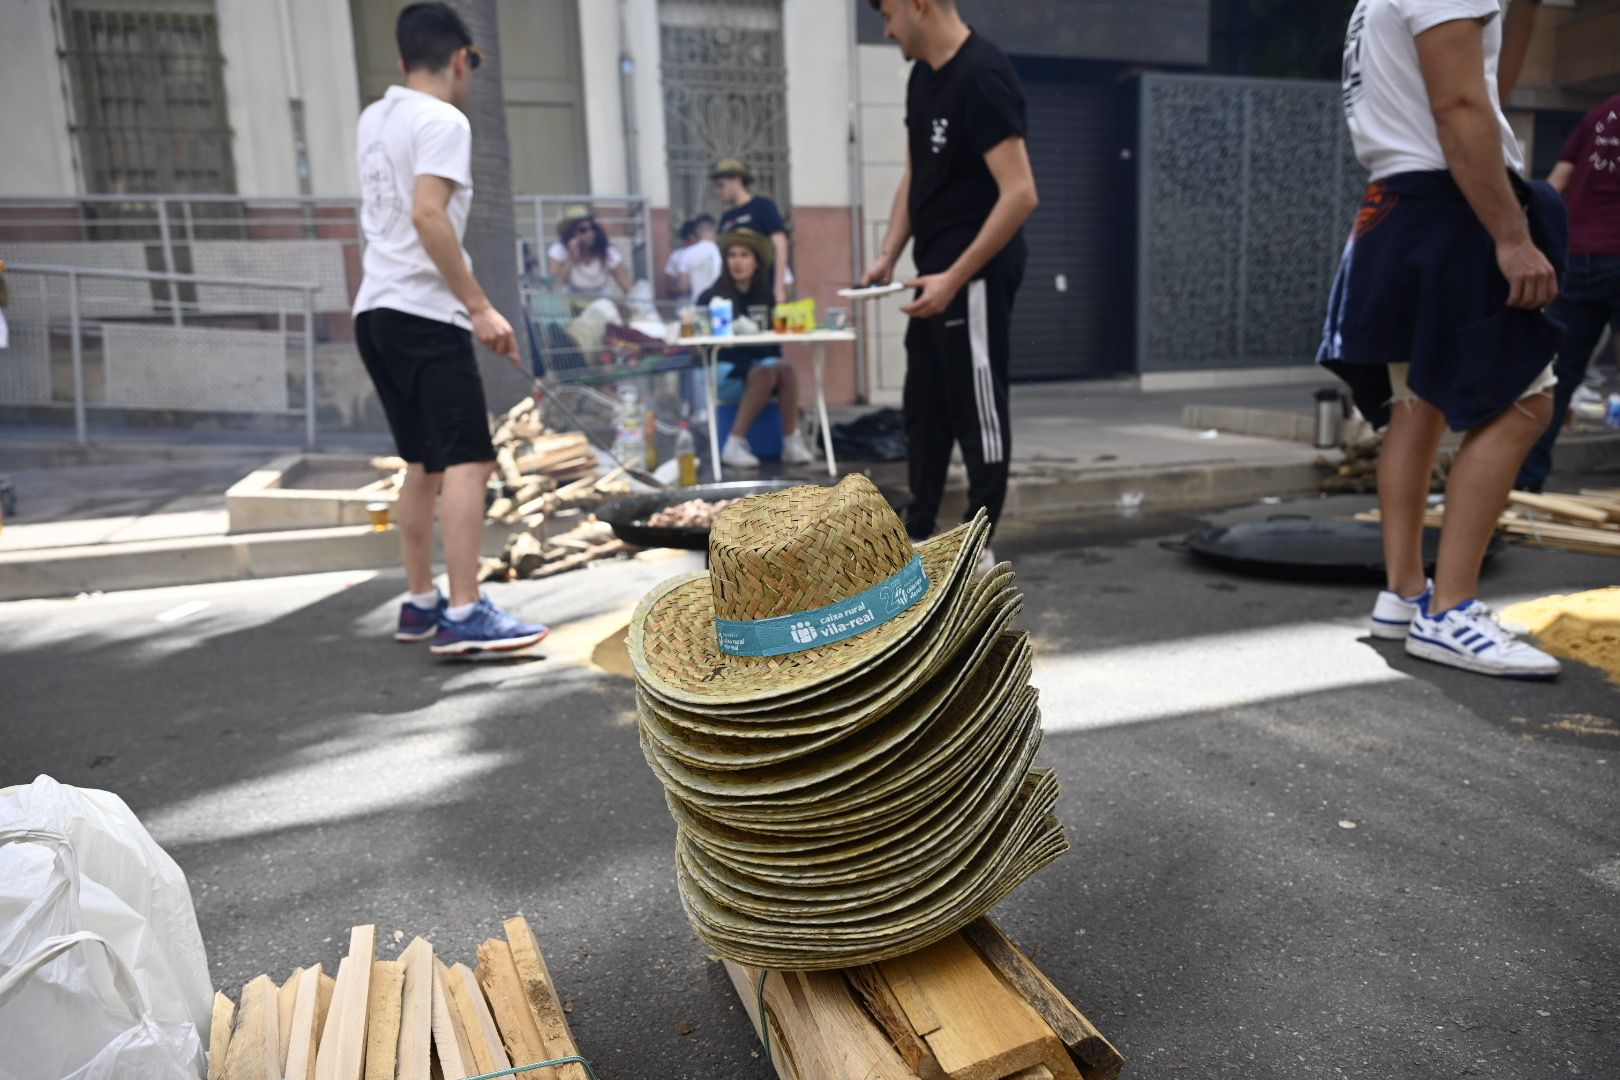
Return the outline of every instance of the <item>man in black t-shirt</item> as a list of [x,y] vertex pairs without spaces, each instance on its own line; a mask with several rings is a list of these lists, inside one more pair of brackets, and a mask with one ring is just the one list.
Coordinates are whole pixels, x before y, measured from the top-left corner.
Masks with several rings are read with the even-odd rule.
[[[1006,495],[1011,444],[1008,392],[1011,311],[1027,258],[1022,227],[1038,203],[1026,145],[1024,98],[1013,66],[998,48],[969,29],[952,0],[869,0],[913,67],[907,91],[908,166],[898,190],[880,254],[863,275],[863,285],[887,282],[908,239],[920,277],[904,283],[918,292],[904,310],[909,316],[904,402],[912,502],[906,524],[914,540],[933,533],[953,445],[960,445],[969,476],[969,516],[982,507],[997,522]],[[987,548],[981,567],[987,569],[994,561]]]
[[789,243],[786,223],[776,203],[768,197],[753,194],[749,190],[755,179],[743,162],[729,158],[718,162],[710,176],[717,194],[727,208],[720,217],[719,234],[725,234],[746,228],[769,238],[775,253],[772,263],[774,278],[773,291],[776,303],[784,303],[788,300],[787,286],[793,281],[789,265]]

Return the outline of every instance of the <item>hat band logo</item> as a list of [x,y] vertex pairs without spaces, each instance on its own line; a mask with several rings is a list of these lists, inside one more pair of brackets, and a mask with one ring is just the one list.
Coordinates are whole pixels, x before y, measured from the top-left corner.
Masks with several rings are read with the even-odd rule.
[[719,647],[722,652],[735,656],[768,657],[790,654],[835,643],[869,631],[900,614],[924,596],[931,585],[919,556],[914,556],[910,563],[888,579],[853,597],[814,610],[759,620],[716,620]]

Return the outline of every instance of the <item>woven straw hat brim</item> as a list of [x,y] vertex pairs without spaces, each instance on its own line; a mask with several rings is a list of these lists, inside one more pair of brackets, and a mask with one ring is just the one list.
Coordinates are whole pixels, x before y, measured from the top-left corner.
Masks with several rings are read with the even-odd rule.
[[[974,711],[963,698],[966,687],[977,683],[982,669],[1010,662],[1010,654],[992,659],[992,650],[1005,634],[1004,622],[997,621],[952,664],[936,676],[883,723],[860,730],[858,737],[808,757],[765,769],[729,772],[711,768],[696,769],[673,759],[644,734],[643,749],[650,765],[667,786],[698,806],[727,808],[746,813],[768,810],[791,817],[802,808],[817,814],[819,807],[902,763],[927,756],[919,747],[924,741],[947,741]],[[645,702],[639,702],[642,718],[646,722]]]
[[906,846],[883,864],[860,874],[838,873],[834,881],[806,869],[787,882],[772,881],[715,858],[694,842],[686,850],[694,868],[724,891],[725,899],[737,910],[764,918],[798,910],[804,914],[850,910],[923,887],[979,845],[1000,842],[994,830],[1032,763],[1039,744],[1038,733],[1022,740],[1005,760],[994,783],[971,787],[965,798],[951,806],[956,814],[942,818],[937,812],[947,804],[936,802],[929,826],[910,837]]
[[[727,739],[676,728],[646,696],[637,694],[643,744],[684,768],[680,775],[717,793],[747,793],[741,789],[783,781],[800,786],[859,764],[861,759],[914,731],[927,718],[923,713],[931,701],[937,706],[963,681],[1015,615],[1022,599],[1011,590],[970,614],[960,633],[939,637],[941,659],[919,672],[917,684],[902,686],[866,711],[857,705],[849,728],[788,741]],[[959,664],[942,663],[954,655]]]
[[671,796],[666,799],[681,831],[718,860],[754,876],[786,882],[806,873],[832,876],[859,872],[867,868],[869,859],[882,852],[893,853],[899,844],[911,841],[933,827],[941,807],[967,802],[976,792],[995,786],[1010,775],[1004,761],[1022,758],[1024,747],[1038,747],[1041,737],[1035,693],[1027,688],[1007,710],[995,717],[988,744],[1000,757],[989,754],[963,764],[952,763],[942,783],[922,793],[907,793],[901,804],[880,815],[788,835],[763,833],[728,826],[710,819]]
[[[837,773],[831,785],[811,790],[809,801],[784,802],[773,799],[740,800],[691,790],[665,779],[667,790],[712,819],[742,829],[789,833],[801,831],[803,824],[842,820],[847,811],[877,803],[896,808],[900,797],[922,794],[942,781],[945,770],[964,765],[977,745],[1021,692],[1029,690],[1030,650],[1024,637],[1007,632],[997,639],[997,647],[946,702],[919,712],[918,720],[881,749],[895,751],[866,759],[872,765],[853,777]],[[651,760],[655,773],[664,764]]]
[[834,920],[792,912],[776,918],[756,918],[733,910],[704,890],[687,862],[684,842],[677,845],[677,867],[681,896],[700,935],[725,955],[773,966],[816,968],[874,960],[902,954],[954,931],[984,912],[1030,874],[1065,851],[1061,826],[1051,814],[1058,787],[1050,772],[1032,772],[1008,809],[1005,825],[996,831],[1001,842],[982,845],[957,873],[914,896],[891,899],[861,912],[840,912]]
[[914,686],[931,678],[978,629],[990,610],[1008,604],[1021,606],[1022,597],[1013,586],[1015,576],[1008,569],[965,584],[959,594],[944,598],[937,613],[911,640],[857,677],[826,684],[808,699],[769,710],[741,713],[718,709],[695,710],[668,701],[637,687],[669,728],[692,733],[692,737],[705,736],[736,740],[784,740],[846,730],[910,695]]
[[645,597],[632,616],[628,648],[639,685],[657,698],[694,707],[714,707],[728,703],[759,702],[807,692],[863,671],[911,638],[952,591],[950,584],[970,573],[973,563],[965,554],[976,535],[981,545],[985,529],[982,520],[954,529],[919,546],[918,551],[931,585],[925,595],[903,612],[863,634],[822,647],[778,657],[739,657],[720,652],[715,627],[715,608],[708,574],[700,573],[679,577],[658,587]]

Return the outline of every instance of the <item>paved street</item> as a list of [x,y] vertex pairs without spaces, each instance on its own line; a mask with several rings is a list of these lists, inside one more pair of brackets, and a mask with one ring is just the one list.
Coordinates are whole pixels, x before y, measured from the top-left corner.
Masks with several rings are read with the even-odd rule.
[[[1060,807],[1074,850],[999,908],[1001,924],[1129,1057],[1126,1077],[1385,1078],[1620,1076],[1620,694],[1594,670],[1569,668],[1556,685],[1510,684],[1428,666],[1362,634],[1369,588],[1260,581],[1201,568],[1159,546],[1188,520],[1011,524],[996,541],[1029,593],[1021,624],[1035,633],[1048,739],[1042,755],[1066,785]],[[461,960],[516,910],[530,915],[566,995],[580,1044],[604,1080],[766,1077],[750,1028],[722,971],[685,926],[671,875],[672,825],[636,744],[630,683],[590,662],[648,585],[697,561],[665,554],[499,591],[502,602],[558,627],[542,661],[450,667],[384,638],[401,587],[398,575],[354,573],[0,605],[0,784],[40,773],[121,793],[190,875],[216,983],[232,987],[265,970],[282,979],[295,964],[336,961],[353,922],[376,921],[384,957],[417,932]],[[1487,580],[1487,600],[1503,601],[1614,584],[1613,559],[1510,548]]]

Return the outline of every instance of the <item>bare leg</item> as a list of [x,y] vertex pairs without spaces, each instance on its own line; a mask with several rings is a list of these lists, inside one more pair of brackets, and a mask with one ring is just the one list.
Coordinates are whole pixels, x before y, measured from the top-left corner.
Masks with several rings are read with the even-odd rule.
[[1551,420],[1553,406],[1550,393],[1543,393],[1521,401],[1489,422],[1469,431],[1450,472],[1447,488],[1446,511],[1438,561],[1433,611],[1444,611],[1477,596],[1480,571],[1486,547],[1503,510],[1518,469]]
[[749,369],[744,393],[738,404],[732,435],[742,439],[762,412],[777,384],[777,374],[774,368],[761,365],[755,365]]
[[1443,415],[1429,403],[1415,399],[1410,403],[1394,402],[1391,418],[1379,455],[1377,478],[1388,589],[1403,597],[1417,596],[1425,586],[1422,552],[1423,521],[1434,462],[1445,427]]
[[399,528],[402,555],[409,591],[414,594],[424,594],[434,589],[432,569],[434,508],[443,474],[427,474],[420,462],[408,465],[394,511],[394,519]]
[[449,466],[444,475],[440,519],[450,588],[449,603],[453,606],[472,604],[479,600],[478,567],[484,526],[486,482],[494,470],[494,462],[477,462]]
[[784,361],[779,367],[778,384],[778,397],[784,436],[800,431],[802,420],[800,389],[798,372]]

